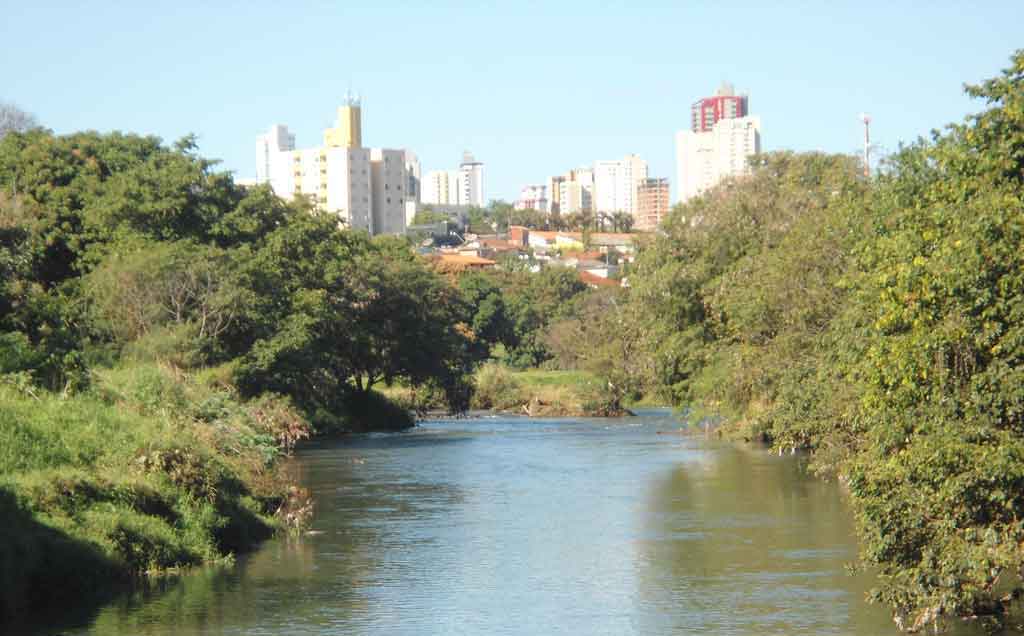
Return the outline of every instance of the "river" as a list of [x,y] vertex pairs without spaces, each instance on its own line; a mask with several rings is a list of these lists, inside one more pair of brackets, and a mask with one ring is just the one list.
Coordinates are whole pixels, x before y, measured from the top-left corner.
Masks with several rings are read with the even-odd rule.
[[551,420],[505,417],[429,421],[406,433],[368,435],[308,445],[295,457],[292,468],[315,496],[316,514],[308,536],[270,541],[231,567],[201,569],[121,597],[103,607],[60,619],[61,634],[148,635],[235,634],[242,635],[597,634],[834,635],[896,633],[886,609],[863,602],[870,577],[849,575],[843,567],[856,557],[851,518],[838,486],[806,475],[801,456],[775,456],[763,450],[673,433],[680,424],[664,410],[637,417],[606,420]]

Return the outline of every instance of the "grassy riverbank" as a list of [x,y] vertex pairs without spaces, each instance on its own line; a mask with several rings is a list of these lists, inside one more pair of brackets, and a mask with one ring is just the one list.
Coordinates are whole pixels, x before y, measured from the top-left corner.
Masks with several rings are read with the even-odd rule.
[[[474,391],[470,403],[470,409],[544,417],[591,417],[616,416],[624,413],[623,409],[616,409],[604,392],[602,381],[595,375],[585,371],[571,371],[532,369],[517,371],[496,363],[488,363],[479,368],[473,376]],[[427,412],[439,411],[444,408],[440,397],[429,392],[417,392],[405,386],[396,385],[380,389],[381,393],[388,399],[412,411]]]
[[533,369],[522,371],[512,371],[497,365],[485,365],[475,374],[476,390],[473,397],[473,408],[516,413],[544,417],[576,416],[580,417],[591,416],[597,417],[622,415],[624,411],[612,402],[600,378],[586,371],[570,371]]
[[147,363],[94,371],[94,385],[89,391],[68,397],[6,382],[0,390],[0,517],[0,621],[63,599],[85,599],[110,586],[111,581],[127,581],[138,575],[227,560],[287,525],[301,523],[303,499],[276,462],[309,428],[285,399],[269,396],[243,404],[222,380],[225,370],[211,369],[191,374],[165,364]]

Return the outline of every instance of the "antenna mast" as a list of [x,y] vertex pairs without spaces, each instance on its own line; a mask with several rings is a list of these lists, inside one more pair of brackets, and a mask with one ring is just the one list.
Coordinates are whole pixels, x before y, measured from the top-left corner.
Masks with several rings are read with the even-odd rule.
[[870,178],[870,147],[869,126],[872,118],[866,113],[861,113],[860,118],[864,125],[864,174],[865,178]]

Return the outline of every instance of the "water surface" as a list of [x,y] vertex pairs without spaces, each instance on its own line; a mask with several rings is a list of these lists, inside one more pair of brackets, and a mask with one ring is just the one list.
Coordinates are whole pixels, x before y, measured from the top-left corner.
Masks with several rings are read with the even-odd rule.
[[368,435],[307,446],[295,460],[295,469],[317,500],[312,533],[298,540],[273,540],[229,568],[201,570],[144,591],[126,595],[62,630],[64,634],[296,634],[719,634],[895,634],[887,610],[862,601],[870,579],[848,575],[843,566],[856,557],[849,513],[837,486],[805,475],[801,458],[665,432],[678,430],[680,424],[663,411],[642,417],[610,420],[550,420],[506,417],[431,421],[405,433]]

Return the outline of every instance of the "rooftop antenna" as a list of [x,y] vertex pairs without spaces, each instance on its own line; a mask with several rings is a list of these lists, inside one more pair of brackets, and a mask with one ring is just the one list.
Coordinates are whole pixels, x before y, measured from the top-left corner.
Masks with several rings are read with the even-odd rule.
[[870,114],[862,113],[858,116],[864,125],[864,174],[865,178],[870,178],[870,144],[869,127],[871,120]]

